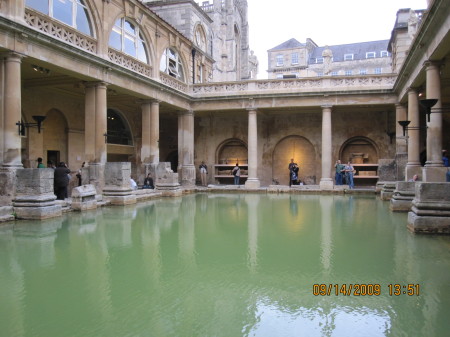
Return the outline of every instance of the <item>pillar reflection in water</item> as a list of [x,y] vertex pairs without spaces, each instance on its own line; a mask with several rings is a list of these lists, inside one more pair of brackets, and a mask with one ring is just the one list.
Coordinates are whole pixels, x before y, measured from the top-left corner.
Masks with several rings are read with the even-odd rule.
[[321,259],[323,270],[327,275],[330,271],[332,255],[332,220],[331,209],[333,205],[333,196],[323,196],[320,198],[321,216]]
[[181,258],[185,265],[191,267],[195,266],[195,225],[196,203],[195,195],[190,195],[183,198],[180,209],[178,221],[179,221],[179,253]]
[[248,257],[247,261],[248,267],[251,272],[255,271],[258,264],[257,258],[258,248],[258,205],[260,197],[259,195],[253,195],[249,194],[245,196],[245,200],[247,204],[248,212]]

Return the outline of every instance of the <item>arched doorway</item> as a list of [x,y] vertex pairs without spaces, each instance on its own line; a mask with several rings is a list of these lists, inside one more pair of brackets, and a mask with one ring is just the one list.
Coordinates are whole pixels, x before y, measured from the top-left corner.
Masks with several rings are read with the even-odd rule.
[[59,110],[53,109],[47,113],[43,130],[43,152],[46,157],[44,160],[51,161],[56,165],[62,161],[68,163],[68,135],[67,133],[68,125],[65,117]]
[[316,152],[311,142],[305,138],[300,136],[288,136],[280,141],[275,147],[273,152],[272,169],[272,178],[274,182],[284,185],[289,185],[289,173],[288,166],[292,157],[297,164],[300,166],[299,177],[305,184],[316,184],[316,179],[317,175],[316,168]]
[[107,162],[126,162],[131,161],[130,157],[134,155],[134,151],[133,140],[129,125],[125,118],[119,111],[112,109],[107,109]]

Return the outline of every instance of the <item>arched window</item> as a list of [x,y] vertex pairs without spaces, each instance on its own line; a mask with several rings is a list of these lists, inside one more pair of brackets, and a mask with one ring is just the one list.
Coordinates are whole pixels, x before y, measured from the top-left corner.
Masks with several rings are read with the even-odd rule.
[[128,125],[121,115],[112,109],[107,109],[107,143],[111,144],[128,145],[132,145],[132,137]]
[[89,20],[88,10],[84,0],[26,0],[26,6],[32,8],[68,25],[89,36],[93,36],[91,24]]
[[206,51],[206,35],[202,26],[199,23],[196,28],[194,34],[194,40],[195,44],[200,50],[205,51]]
[[121,51],[143,62],[148,63],[148,59],[147,52],[144,40],[141,34],[138,26],[129,21],[124,18],[119,18],[115,23],[110,36],[109,42],[109,46]]
[[160,71],[164,72],[176,78],[181,81],[185,81],[184,73],[182,63],[178,53],[172,48],[167,48],[164,52],[161,60],[160,67]]

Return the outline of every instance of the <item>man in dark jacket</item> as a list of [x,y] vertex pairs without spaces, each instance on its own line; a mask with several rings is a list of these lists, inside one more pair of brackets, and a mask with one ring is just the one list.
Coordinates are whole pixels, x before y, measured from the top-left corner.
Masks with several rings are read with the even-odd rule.
[[69,170],[64,162],[60,162],[58,166],[54,171],[54,177],[55,193],[57,197],[58,200],[64,200],[67,196],[67,187],[69,183],[69,176],[70,170]]

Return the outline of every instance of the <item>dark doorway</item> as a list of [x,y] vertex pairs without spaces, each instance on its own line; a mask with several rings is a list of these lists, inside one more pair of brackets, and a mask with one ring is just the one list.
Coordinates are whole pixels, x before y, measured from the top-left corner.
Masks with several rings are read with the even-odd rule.
[[171,164],[171,168],[173,172],[177,172],[178,164],[178,151],[172,151],[167,157],[166,162],[170,162]]
[[60,159],[60,151],[48,150],[47,153],[47,161],[52,161],[56,167],[59,165]]

